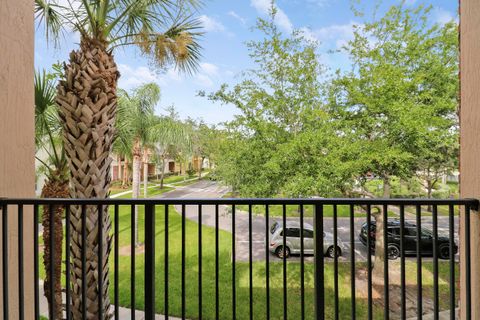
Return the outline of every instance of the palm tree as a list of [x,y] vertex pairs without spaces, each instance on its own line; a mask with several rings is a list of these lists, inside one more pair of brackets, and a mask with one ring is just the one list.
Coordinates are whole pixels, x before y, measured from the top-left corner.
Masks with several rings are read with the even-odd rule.
[[[41,196],[44,198],[68,198],[69,192],[68,165],[63,146],[60,136],[61,132],[61,124],[58,115],[55,100],[56,91],[55,86],[54,76],[44,72],[35,72],[34,82],[35,104],[35,138],[37,153],[36,159],[41,163],[41,171],[46,175],[46,180],[42,190]],[[54,308],[56,318],[62,318],[62,291],[61,282],[62,248],[63,233],[62,220],[63,207],[59,206],[52,209],[53,217],[50,216],[50,211],[48,207],[44,205],[42,214],[43,236],[44,243],[49,243],[52,236],[55,247],[44,246],[44,264],[45,270],[54,269],[53,279],[50,278],[50,273],[46,272],[44,286],[44,292],[48,302],[49,309]],[[54,294],[54,302],[50,298],[50,283],[53,282]],[[50,223],[52,220],[54,224],[54,234],[50,234]],[[53,249],[54,258],[52,267],[50,264],[51,249]]]
[[[118,132],[117,130],[116,136],[113,147],[113,151],[117,156],[119,161],[118,162],[119,178],[122,182],[121,188],[127,188],[129,183],[129,165],[132,158],[132,150],[131,141],[127,141],[124,136],[125,132]],[[123,165],[120,163],[123,159]]]
[[[124,144],[131,147],[131,152],[133,161],[132,178],[132,198],[138,198],[140,194],[140,180],[142,157],[145,153],[146,148],[149,138],[149,132],[154,120],[154,109],[160,98],[160,89],[156,83],[149,83],[135,89],[131,95],[124,91],[120,91],[119,108],[117,123],[118,131],[122,133],[122,138],[129,142]],[[135,243],[139,244],[138,233],[138,211],[135,207]],[[144,183],[146,187],[146,181]]]
[[[119,75],[113,54],[116,48],[134,45],[160,69],[172,63],[181,71],[191,72],[197,68],[200,48],[198,42],[200,23],[190,14],[200,4],[198,0],[67,0],[65,7],[50,0],[35,0],[35,11],[37,20],[45,25],[47,38],[58,39],[67,29],[80,33],[80,48],[70,53],[69,60],[64,66],[64,75],[58,86],[56,99],[63,128],[63,138],[70,171],[71,196],[75,198],[107,198],[110,185],[111,152],[115,134],[115,120],[117,105],[116,89]],[[101,312],[107,320],[111,318],[109,298],[108,255],[111,245],[110,229],[111,225],[108,208],[104,207],[103,224],[102,254],[105,258],[102,265],[98,266],[97,260],[100,241],[97,240],[99,216],[96,206],[88,206],[87,211],[88,218],[86,227],[88,235],[86,247],[82,247],[81,234],[82,224],[80,207],[72,207],[71,225],[72,229],[71,247],[72,255],[72,313],[75,320],[82,317],[82,303],[81,292],[86,288],[87,296],[83,304],[87,306],[88,314],[85,316],[89,319],[97,318]],[[81,252],[87,252],[86,282],[81,281]],[[104,282],[102,293],[97,285],[98,267],[103,275]],[[103,297],[101,307],[98,303],[99,296]]]
[[[131,146],[131,152],[133,160],[132,198],[138,198],[140,195],[141,173],[141,165],[143,161],[143,173],[144,197],[147,198],[148,170],[148,162],[149,152],[153,151],[157,152],[159,148],[166,151],[169,145],[186,145],[187,137],[185,127],[181,122],[169,117],[159,117],[154,115],[155,105],[160,101],[160,89],[156,83],[149,83],[134,89],[130,96],[125,90],[120,90],[117,124],[117,131],[121,133],[121,141],[125,140],[130,142],[121,143],[127,146]],[[138,230],[138,214],[135,208],[135,229]],[[135,243],[139,245],[138,233],[135,231]]]
[[[129,110],[123,107],[119,107],[117,111],[117,115],[115,127],[116,127],[116,134],[113,146],[113,150],[115,154],[124,159],[122,174],[121,178],[122,180],[122,187],[127,189],[129,182],[129,162],[131,162],[133,157],[132,152],[133,147],[132,144],[131,129],[127,120],[129,115]],[[119,106],[125,106],[128,101],[124,102],[120,102],[121,101],[128,98],[128,94],[124,90],[119,91],[120,93],[119,98]]]

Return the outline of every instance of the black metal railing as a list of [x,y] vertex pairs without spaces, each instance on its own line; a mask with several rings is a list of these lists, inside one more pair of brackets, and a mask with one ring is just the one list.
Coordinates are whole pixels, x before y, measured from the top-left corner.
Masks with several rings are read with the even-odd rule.
[[[471,319],[470,214],[478,210],[479,200],[349,199],[21,199],[0,199],[0,209],[2,213],[2,306],[4,319],[24,319],[29,317],[24,311],[33,309],[35,319],[45,316],[55,317],[55,310],[46,311],[40,280],[47,272],[52,280],[55,276],[53,268],[42,270],[39,212],[50,212],[50,242],[42,244],[50,249],[50,264],[54,263],[54,210],[61,207],[64,213],[63,306],[65,319],[74,319],[72,308],[75,294],[81,303],[82,318],[87,319],[88,301],[87,266],[96,265],[99,272],[93,287],[98,292],[97,319],[107,318],[103,308],[105,297],[102,293],[109,279],[111,283],[109,290],[112,304],[106,311],[119,320],[121,307],[130,309],[128,319],[155,319],[155,313],[185,318],[236,319],[302,319],[409,318],[413,315],[419,319],[430,312],[436,320],[442,312],[455,319],[459,303],[459,285],[465,292],[466,319]],[[12,248],[9,232],[9,219],[16,219],[18,229],[17,258],[12,271],[9,252]],[[33,246],[34,284],[25,283],[25,246]],[[89,214],[95,214],[97,245],[93,255],[87,255]],[[81,237],[81,269],[72,261],[72,235]],[[375,263],[375,243],[381,244],[376,235],[383,236],[383,261]],[[34,306],[25,306],[26,288],[33,287]],[[72,292],[72,275],[81,279],[81,292]],[[33,232],[33,244],[24,243],[24,234]],[[100,266],[107,262],[111,265],[108,279]],[[284,231],[271,234],[275,222]],[[50,301],[54,300],[54,285],[50,281]],[[459,272],[465,272],[465,283],[459,284]],[[27,230],[26,219],[34,221],[32,230]],[[383,217],[383,234],[375,228],[380,222]],[[111,229],[104,229],[104,222],[113,221]],[[137,232],[143,234],[140,245],[136,243]],[[81,227],[72,222],[80,214]],[[464,238],[459,237],[459,226],[462,222]],[[136,208],[140,223],[136,230]],[[460,253],[465,256],[460,267]],[[314,239],[308,231],[311,225]]]

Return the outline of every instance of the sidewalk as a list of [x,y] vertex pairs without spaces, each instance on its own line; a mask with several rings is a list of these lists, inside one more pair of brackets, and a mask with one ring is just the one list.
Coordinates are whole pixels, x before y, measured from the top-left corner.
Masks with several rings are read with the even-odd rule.
[[[187,182],[198,180],[198,177],[194,177],[194,178],[184,180],[176,182],[169,184],[164,184],[164,187],[169,187],[174,188],[178,187],[175,185],[181,184]],[[110,196],[110,198],[116,198],[132,193],[132,191],[131,189],[123,192],[118,193]],[[147,189],[155,188],[156,187],[160,187],[160,184],[153,184],[155,185],[148,186]],[[202,177],[206,176],[208,174],[206,173],[201,175],[203,176]],[[142,189],[140,190],[143,190],[143,186]]]
[[[450,310],[445,311],[439,312],[439,316],[438,319],[441,320],[450,320]],[[425,314],[427,315],[423,315],[422,319],[427,320],[431,320],[435,319],[434,314]],[[455,319],[459,319],[458,315],[459,311],[459,308],[456,309]],[[410,318],[407,320],[415,320],[418,318],[416,317],[412,317],[414,318]]]
[[[48,307],[47,300],[44,294],[43,285],[43,281],[41,280],[39,281],[40,293],[40,315],[48,318]],[[121,307],[119,309],[119,320],[131,320],[131,310],[127,308]],[[135,313],[135,319],[140,320],[145,320],[144,311],[136,310]],[[157,314],[155,317],[155,320],[161,320],[166,319],[164,315]],[[180,320],[180,318],[173,317],[169,316],[168,318],[174,320]],[[112,303],[111,308],[113,314],[114,305]],[[65,300],[65,293],[63,298]]]

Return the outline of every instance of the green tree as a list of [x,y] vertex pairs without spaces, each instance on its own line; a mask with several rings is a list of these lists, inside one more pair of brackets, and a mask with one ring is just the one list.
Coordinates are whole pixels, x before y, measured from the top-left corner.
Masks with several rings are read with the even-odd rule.
[[[306,40],[301,33],[296,31],[287,36],[283,36],[274,23],[276,12],[272,6],[270,20],[258,19],[257,27],[265,36],[263,40],[249,42],[247,46],[255,68],[244,72],[244,80],[232,88],[224,85],[215,93],[208,95],[210,99],[235,106],[239,112],[235,119],[226,125],[225,135],[216,160],[216,174],[242,196],[257,197],[268,197],[282,195],[329,195],[330,185],[320,184],[319,176],[323,182],[329,180],[324,176],[328,170],[323,171],[318,169],[326,166],[331,160],[334,167],[340,162],[329,156],[336,135],[331,130],[322,99],[323,85],[319,79],[325,71],[317,55],[317,44]],[[311,170],[303,175],[305,168],[311,166]],[[318,166],[309,165],[313,160]]]
[[[70,54],[68,63],[64,65],[64,73],[58,87],[56,100],[59,106],[61,119],[63,126],[64,144],[71,174],[72,198],[107,198],[110,184],[110,155],[115,133],[114,128],[117,104],[116,88],[119,75],[113,56],[116,48],[134,45],[160,69],[173,63],[179,70],[190,72],[196,69],[200,54],[198,40],[200,23],[191,14],[200,2],[195,0],[180,1],[158,0],[68,0],[64,7],[55,1],[43,0],[35,0],[35,12],[37,21],[43,24],[47,39],[58,40],[66,30],[80,32],[80,48]],[[106,206],[103,216],[104,236],[103,242],[104,256],[103,265],[99,266],[97,262],[99,243],[94,235],[88,237],[87,248],[82,248],[81,237],[81,210],[77,207],[72,207],[72,313],[75,320],[82,317],[82,302],[81,298],[82,286],[86,286],[88,309],[87,319],[94,319],[101,311],[106,319],[111,319],[109,297],[109,262],[108,255],[111,245],[110,227],[111,221]],[[96,234],[98,214],[96,206],[87,208],[90,223],[87,226],[87,234]],[[88,257],[86,274],[87,280],[81,281],[79,271],[82,264],[80,254],[86,251]],[[104,276],[103,292],[98,292],[97,285],[98,268],[102,268]],[[98,306],[99,294],[103,297],[104,305]]]
[[[458,131],[449,123],[456,122],[446,117],[443,125],[434,127],[432,126],[431,130],[425,134],[422,145],[418,148],[416,164],[416,175],[427,192],[427,198],[431,198],[433,191],[437,186],[439,181],[444,177],[458,168],[459,148],[459,142]],[[428,206],[428,211],[432,210],[431,206]]]
[[[55,100],[55,94],[56,74],[36,71],[34,81],[35,105],[35,128],[36,158],[41,164],[42,172],[45,173],[46,179],[40,195],[44,198],[67,198],[69,194],[68,164],[61,138],[61,124],[57,113],[58,109]],[[44,206],[42,215],[43,237],[44,243],[49,243],[52,237],[55,244],[53,248],[47,245],[44,249],[43,256],[45,270],[53,269],[53,280],[50,276],[50,272],[45,275],[44,292],[50,310],[54,308],[56,317],[60,319],[63,313],[61,276],[63,231],[62,221],[64,208],[60,206],[55,206],[52,211],[48,206]],[[54,294],[51,302],[50,285],[53,281]],[[54,234],[50,234],[50,222],[54,223]],[[50,265],[51,250],[53,250],[53,265]]]
[[190,126],[191,136],[191,142],[192,154],[200,160],[200,164],[198,172],[198,178],[200,179],[202,174],[203,166],[204,162],[208,157],[209,161],[213,161],[215,148],[216,148],[217,136],[217,131],[214,126],[210,127],[202,120],[196,121],[193,119],[189,119],[186,124]]
[[149,139],[151,148],[161,163],[161,168],[162,168],[160,181],[160,188],[163,188],[165,172],[166,162],[167,157],[171,157],[175,158],[178,153],[183,153],[188,152],[191,148],[191,132],[186,124],[182,123],[175,115],[173,112],[166,116],[157,116],[149,133]]
[[[344,74],[338,74],[331,87],[330,106],[332,115],[342,135],[349,137],[355,158],[358,163],[359,177],[367,173],[373,173],[383,181],[383,198],[391,197],[391,177],[409,178],[426,163],[430,162],[429,156],[434,152],[439,152],[439,139],[430,139],[430,137],[445,135],[455,124],[455,119],[457,80],[457,43],[454,22],[442,26],[429,23],[430,8],[420,6],[410,9],[404,7],[403,3],[389,9],[384,16],[377,20],[355,28],[355,37],[344,48],[354,66],[351,72]],[[383,278],[382,262],[384,258],[383,227],[384,222],[381,213],[376,213],[375,278],[381,282]]]

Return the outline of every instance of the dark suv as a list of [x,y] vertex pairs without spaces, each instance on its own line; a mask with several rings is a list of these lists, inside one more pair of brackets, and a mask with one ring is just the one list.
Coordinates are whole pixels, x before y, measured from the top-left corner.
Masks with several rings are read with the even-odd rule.
[[[401,239],[400,234],[400,220],[388,220],[387,226],[388,242],[388,259],[396,259],[401,255],[400,248]],[[404,245],[405,255],[417,255],[417,226],[412,223],[405,222],[404,227]],[[432,231],[425,228],[421,228],[421,237],[420,254],[423,256],[433,256],[433,245],[434,241]],[[442,259],[448,259],[450,254],[450,247],[449,238],[438,234],[437,247],[438,257]],[[370,231],[370,240],[372,250],[375,250],[376,221],[372,221]],[[366,247],[367,243],[367,223],[363,223],[359,237],[359,239]],[[453,249],[455,255],[458,251],[458,246],[455,244]]]

